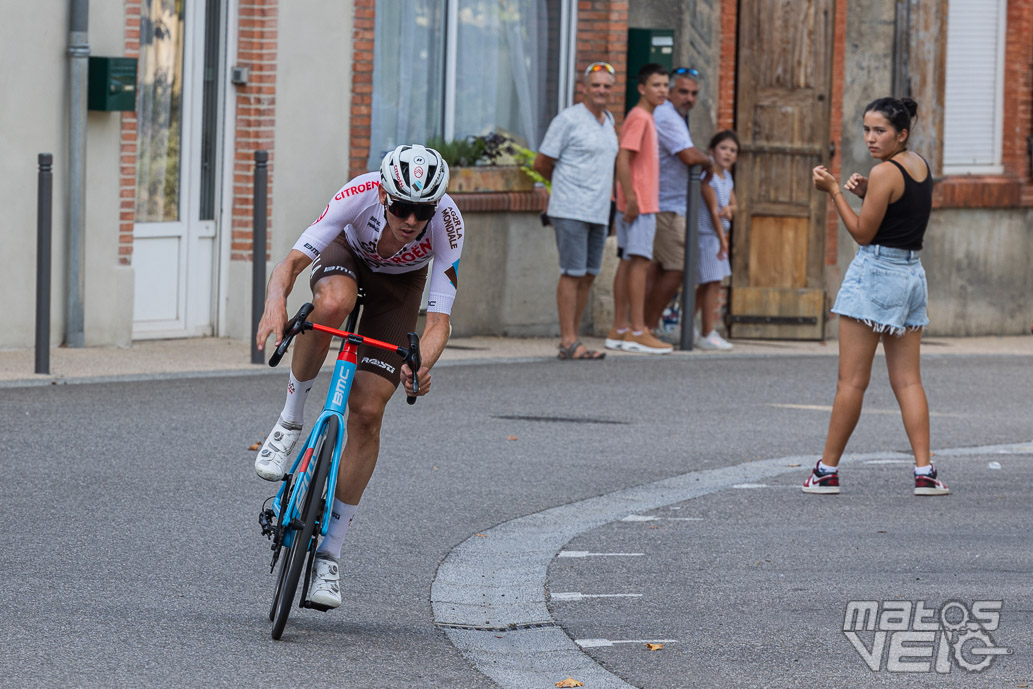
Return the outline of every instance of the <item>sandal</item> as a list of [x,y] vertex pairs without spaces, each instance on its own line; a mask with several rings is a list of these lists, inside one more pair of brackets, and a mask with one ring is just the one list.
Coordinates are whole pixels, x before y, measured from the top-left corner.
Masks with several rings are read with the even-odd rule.
[[[579,339],[577,340],[568,347],[564,347],[561,342],[558,346],[559,350],[557,358],[561,360],[600,360],[605,358],[605,352],[600,352],[586,348]],[[580,355],[574,355],[578,348],[584,349]]]

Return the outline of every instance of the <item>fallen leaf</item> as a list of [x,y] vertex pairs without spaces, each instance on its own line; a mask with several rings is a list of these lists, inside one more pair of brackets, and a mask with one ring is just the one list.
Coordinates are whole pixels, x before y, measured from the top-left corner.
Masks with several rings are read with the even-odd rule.
[[658,529],[661,527],[657,526],[650,526],[646,528],[653,530]]
[[657,651],[663,648],[663,643],[647,643],[646,646],[648,650],[653,651]]
[[802,465],[798,463],[791,463],[786,466],[791,467],[795,467],[793,468],[799,467]]
[[439,469],[439,467],[438,466],[434,466],[432,467],[434,471],[438,471]]
[[479,533],[474,535],[477,537],[480,537],[485,538],[488,536],[484,533]]
[[511,441],[515,441],[519,438],[516,437],[518,436],[511,435],[507,436],[507,440]]
[[257,442],[248,447],[248,450],[252,451],[256,451],[260,449],[261,445],[261,443]]
[[580,687],[584,686],[582,683],[568,676],[565,680],[556,683],[555,686],[561,688]]

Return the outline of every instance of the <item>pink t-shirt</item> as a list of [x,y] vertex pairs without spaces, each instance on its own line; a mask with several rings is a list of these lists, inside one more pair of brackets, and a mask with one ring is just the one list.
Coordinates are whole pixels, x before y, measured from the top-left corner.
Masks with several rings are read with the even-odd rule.
[[[621,128],[619,147],[633,152],[630,163],[632,186],[637,196],[639,213],[659,213],[659,159],[658,138],[653,116],[643,108],[636,106],[627,115]],[[626,200],[621,185],[617,183],[617,209],[623,213],[626,209]]]

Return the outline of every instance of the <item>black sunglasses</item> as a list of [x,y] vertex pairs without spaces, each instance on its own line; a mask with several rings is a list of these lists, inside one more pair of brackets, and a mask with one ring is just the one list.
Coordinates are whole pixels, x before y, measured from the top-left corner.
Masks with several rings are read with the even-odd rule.
[[391,196],[387,196],[387,207],[394,216],[404,219],[408,219],[409,215],[414,215],[418,221],[425,221],[431,219],[436,211],[436,204],[418,204],[394,200]]
[[694,68],[690,68],[682,67],[673,70],[671,74],[678,75],[687,75],[695,79],[700,79],[700,72]]

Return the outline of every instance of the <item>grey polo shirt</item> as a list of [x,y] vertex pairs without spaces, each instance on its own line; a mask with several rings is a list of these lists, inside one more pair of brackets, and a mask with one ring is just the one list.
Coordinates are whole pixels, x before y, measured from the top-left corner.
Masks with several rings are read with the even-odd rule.
[[619,148],[612,115],[607,111],[601,124],[584,104],[579,103],[561,111],[551,123],[539,148],[539,152],[556,160],[551,182],[551,192],[547,212],[549,216],[599,224],[608,224],[613,183],[614,163]]

